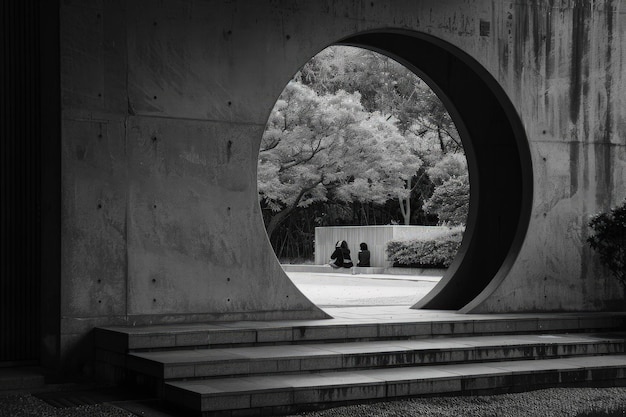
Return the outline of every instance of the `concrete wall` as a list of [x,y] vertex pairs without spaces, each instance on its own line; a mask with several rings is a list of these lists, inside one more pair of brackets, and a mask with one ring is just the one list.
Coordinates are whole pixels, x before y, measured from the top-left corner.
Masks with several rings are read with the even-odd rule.
[[389,266],[385,251],[387,242],[394,240],[431,239],[446,233],[450,229],[442,226],[414,226],[392,225],[382,225],[380,226],[349,226],[315,227],[315,265],[322,265],[327,264],[338,240],[345,240],[348,244],[354,265],[358,263],[359,246],[361,242],[367,243],[371,256],[371,267],[384,267]]
[[532,160],[533,184],[531,223],[518,251],[507,256],[507,267],[499,271],[492,283],[465,311],[594,310],[621,308],[623,300],[617,286],[585,245],[587,216],[621,202],[626,194],[626,11],[623,1],[547,0],[528,1],[476,0],[272,1],[132,0],[67,0],[61,4],[62,154],[62,349],[68,361],[81,367],[89,341],[86,336],[94,324],[147,323],[216,319],[312,318],[325,316],[291,284],[275,258],[264,231],[257,200],[256,167],[260,139],[271,107],[292,75],[311,57],[331,43],[363,31],[392,28],[427,33],[465,51],[501,85],[525,128]]
[[485,291],[463,310],[477,312],[568,310],[588,311],[625,309],[623,292],[585,243],[590,231],[586,225],[590,216],[623,202],[626,195],[626,4],[622,1],[585,2],[571,1],[508,6],[506,25],[511,31],[508,42],[500,42],[498,66],[487,66],[495,73],[515,104],[526,129],[532,154],[534,181],[533,209],[526,238],[511,270],[496,277]]

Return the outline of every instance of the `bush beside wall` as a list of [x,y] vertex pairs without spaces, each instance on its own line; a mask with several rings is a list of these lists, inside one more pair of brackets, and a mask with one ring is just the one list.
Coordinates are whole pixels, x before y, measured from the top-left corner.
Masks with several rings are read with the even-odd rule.
[[439,268],[445,268],[449,267],[457,253],[461,243],[463,235],[463,229],[459,228],[454,228],[446,235],[426,240],[417,239],[413,240],[393,240],[388,242],[386,248],[387,259],[392,262],[394,266],[404,267]]

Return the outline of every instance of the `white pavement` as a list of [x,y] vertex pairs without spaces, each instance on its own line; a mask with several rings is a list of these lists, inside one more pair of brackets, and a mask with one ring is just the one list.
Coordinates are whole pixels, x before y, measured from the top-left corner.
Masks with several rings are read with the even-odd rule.
[[363,306],[410,306],[414,304],[427,294],[440,280],[442,276],[418,276],[379,274],[363,274],[351,275],[344,273],[286,272],[297,287],[314,303],[320,307]]

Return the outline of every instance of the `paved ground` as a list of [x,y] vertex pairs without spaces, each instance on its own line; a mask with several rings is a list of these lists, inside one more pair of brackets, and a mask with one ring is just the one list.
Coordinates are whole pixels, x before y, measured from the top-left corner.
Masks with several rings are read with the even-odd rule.
[[411,276],[401,275],[367,274],[350,275],[343,273],[333,273],[287,272],[288,275],[299,289],[313,302],[320,307],[398,305],[411,306],[429,292],[440,280],[441,276]]

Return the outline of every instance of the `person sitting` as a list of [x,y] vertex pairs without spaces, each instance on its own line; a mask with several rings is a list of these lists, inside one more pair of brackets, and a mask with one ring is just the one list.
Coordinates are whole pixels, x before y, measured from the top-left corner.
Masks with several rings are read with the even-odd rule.
[[360,242],[360,250],[358,254],[358,262],[357,266],[360,267],[370,267],[370,252],[366,243],[362,242],[361,244]]
[[343,265],[343,252],[341,248],[341,245],[342,241],[337,241],[335,247],[335,249],[331,255],[329,265],[333,268],[341,268]]
[[344,240],[343,242],[342,240],[340,247],[342,252],[343,258],[343,265],[341,265],[345,268],[349,268],[353,267],[353,262],[351,261],[350,252],[347,242]]

